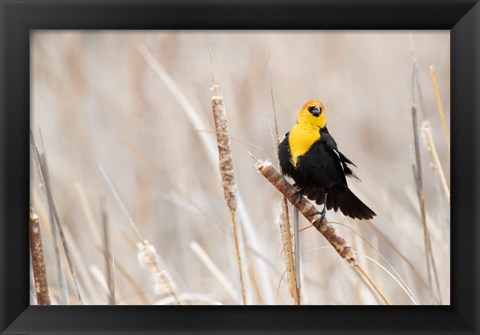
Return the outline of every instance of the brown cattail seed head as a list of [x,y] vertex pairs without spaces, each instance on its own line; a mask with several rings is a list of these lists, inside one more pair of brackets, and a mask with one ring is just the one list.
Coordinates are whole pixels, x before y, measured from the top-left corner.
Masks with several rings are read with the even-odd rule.
[[224,104],[223,100],[220,96],[214,95],[212,98],[212,108],[214,117],[217,142],[219,154],[219,164],[222,181],[223,182],[224,196],[228,206],[231,211],[235,211],[237,203],[236,200],[236,188],[233,164],[229,137]]

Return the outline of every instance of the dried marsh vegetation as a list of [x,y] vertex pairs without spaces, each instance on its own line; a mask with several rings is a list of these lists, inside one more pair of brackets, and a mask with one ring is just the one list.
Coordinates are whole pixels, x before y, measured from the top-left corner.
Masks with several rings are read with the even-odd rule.
[[[325,304],[330,305],[413,304],[450,304],[450,237],[449,32],[163,32],[34,32],[32,41],[31,258],[31,304]],[[329,127],[342,151],[355,162],[362,182],[348,181],[353,191],[379,215],[372,221],[355,221],[329,210],[324,222],[318,222],[317,208],[305,198],[294,201],[295,188],[275,169],[277,143],[294,123],[298,110],[305,101],[316,98],[325,103]],[[294,227],[295,208],[302,216]]]

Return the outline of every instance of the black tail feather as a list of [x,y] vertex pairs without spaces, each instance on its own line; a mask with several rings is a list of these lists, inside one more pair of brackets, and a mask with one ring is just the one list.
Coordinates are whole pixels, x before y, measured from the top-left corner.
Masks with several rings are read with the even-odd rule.
[[[366,205],[349,189],[346,187],[343,186],[339,187],[334,187],[328,191],[327,202],[327,210],[333,209],[335,212],[339,210],[346,216],[356,219],[364,220],[370,220],[377,214]],[[320,205],[324,204],[325,190],[318,188],[305,188],[303,194]]]

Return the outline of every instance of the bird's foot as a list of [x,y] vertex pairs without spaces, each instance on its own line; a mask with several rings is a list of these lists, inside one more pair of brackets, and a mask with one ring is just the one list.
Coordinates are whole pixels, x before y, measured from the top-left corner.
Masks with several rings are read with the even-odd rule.
[[293,198],[293,203],[291,204],[296,204],[294,203],[300,202],[303,197],[304,188],[300,188],[294,193]]
[[322,226],[324,219],[326,215],[326,206],[324,206],[321,212],[316,211],[315,215],[320,215],[320,217],[319,219],[314,221],[314,225],[317,229],[321,224]]

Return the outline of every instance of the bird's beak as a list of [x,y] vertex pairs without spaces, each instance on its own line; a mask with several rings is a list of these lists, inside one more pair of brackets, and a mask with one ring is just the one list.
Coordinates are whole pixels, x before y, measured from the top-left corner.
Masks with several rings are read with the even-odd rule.
[[318,117],[320,114],[320,108],[318,106],[314,106],[311,111],[311,114],[316,117]]

